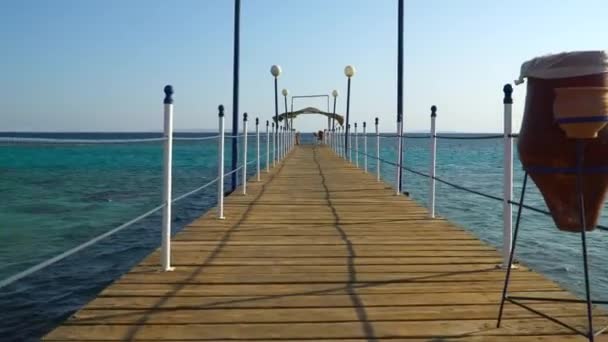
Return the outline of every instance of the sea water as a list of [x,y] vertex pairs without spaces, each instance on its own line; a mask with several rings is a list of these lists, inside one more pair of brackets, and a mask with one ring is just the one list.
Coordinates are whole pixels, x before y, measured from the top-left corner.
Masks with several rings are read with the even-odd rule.
[[[91,239],[161,204],[163,147],[161,142],[99,145],[81,144],[0,144],[0,279],[4,279]],[[36,340],[94,297],[98,292],[160,245],[160,211],[146,219],[60,262],[0,290],[0,340]],[[582,259],[580,234],[566,233],[557,230],[550,217],[524,210],[517,250],[517,260],[559,282],[564,287],[579,295],[583,293]],[[490,140],[438,140],[437,177],[480,192],[502,197],[503,149],[502,139]],[[471,232],[482,240],[500,248],[502,241],[502,202],[486,198],[437,183],[437,213]],[[173,195],[178,196],[213,180],[217,175],[217,140],[175,141],[173,152]],[[215,205],[217,189],[214,185],[174,204],[173,233]],[[608,259],[602,248],[607,233],[597,231],[588,234],[593,292],[596,298],[608,298],[607,274],[601,267]],[[429,139],[405,139],[405,166],[425,173],[429,172]],[[416,202],[427,206],[429,179],[404,170],[403,187]],[[24,136],[82,139],[141,138],[160,137],[155,133],[87,134],[19,134]],[[380,144],[382,158],[394,162],[397,154],[395,138],[383,137]],[[547,209],[537,190],[530,181],[525,204]],[[397,171],[393,165],[381,163],[382,178],[389,184],[394,184]],[[516,157],[514,198],[518,198],[524,174]],[[226,138],[225,170],[229,172],[231,164],[231,138]],[[248,161],[255,160],[255,136],[249,136]],[[265,168],[266,142],[261,140],[261,167]],[[375,154],[375,136],[368,139],[368,154]],[[375,172],[376,162],[370,158],[368,164],[369,172]],[[248,174],[253,176],[256,167],[254,163],[248,165]],[[302,141],[312,142],[312,136],[302,135]],[[224,184],[227,191],[232,186],[230,177]],[[358,145],[363,152],[362,137]],[[361,167],[364,156],[359,154]],[[604,215],[601,223],[608,223]]]

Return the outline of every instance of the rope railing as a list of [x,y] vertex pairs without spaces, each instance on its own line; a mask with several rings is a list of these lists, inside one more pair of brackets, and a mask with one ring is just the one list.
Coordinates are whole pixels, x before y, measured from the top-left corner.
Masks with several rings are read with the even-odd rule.
[[[436,182],[446,185],[458,190],[503,203],[503,265],[508,265],[509,255],[511,250],[513,219],[513,207],[529,210],[536,213],[551,216],[549,211],[514,201],[513,196],[513,139],[520,135],[512,132],[512,88],[509,84],[503,88],[505,95],[503,102],[504,108],[504,127],[502,134],[473,134],[469,135],[455,134],[437,134],[436,127],[437,106],[431,106],[431,128],[429,134],[380,134],[378,128],[378,118],[375,119],[376,129],[375,133],[376,141],[376,157],[358,150],[358,140],[361,136],[366,142],[369,136],[375,136],[372,134],[354,135],[355,141],[354,148],[345,143],[354,137],[348,130],[338,129],[330,143],[336,154],[358,166],[358,155],[365,155],[364,165],[367,165],[367,158],[369,157],[376,160],[377,180],[381,179],[380,164],[395,166],[397,173],[395,180],[395,188],[400,195],[402,184],[401,172],[405,171],[430,179],[429,194],[429,214],[430,218],[435,218],[435,192]],[[447,140],[502,140],[504,145],[503,174],[503,196],[485,193],[436,176],[437,139]],[[430,139],[430,172],[426,173],[411,168],[404,165],[399,153],[402,139]],[[397,153],[397,163],[380,158],[380,144],[387,139],[393,139],[397,141],[394,151]],[[608,226],[598,225],[594,228],[608,232]],[[573,173],[574,169],[565,169],[561,171]],[[591,172],[599,172],[604,170],[600,168]],[[353,151],[356,159],[351,158]],[[399,132],[400,123],[397,122]],[[544,172],[540,169],[535,172]],[[552,167],[551,172],[556,171]],[[367,152],[367,146],[364,147]]]
[[176,141],[200,141],[213,140],[217,140],[219,137],[219,135],[214,135],[216,136],[195,137],[173,137],[173,140]]
[[[260,154],[260,141],[265,138],[259,135],[259,119],[256,119],[256,133],[247,134],[247,114],[244,115],[244,133],[234,136],[226,136],[223,129],[224,125],[223,106],[219,107],[220,122],[218,135],[199,137],[174,137],[172,123],[173,110],[172,87],[168,85],[165,89],[164,112],[164,132],[162,138],[129,139],[54,139],[18,138],[28,142],[76,143],[123,143],[159,141],[164,141],[163,184],[163,203],[140,215],[118,226],[60,254],[37,264],[7,278],[0,281],[0,289],[16,282],[32,274],[58,262],[76,253],[137,223],[162,209],[162,223],[161,264],[163,270],[167,271],[172,269],[170,262],[171,218],[171,208],[173,204],[197,193],[214,185],[218,184],[218,208],[219,212],[218,219],[223,219],[223,199],[225,195],[223,191],[224,179],[240,171],[244,174],[241,184],[245,195],[247,179],[247,165],[256,163],[257,180],[260,180],[260,160],[269,155],[270,151]],[[214,140],[218,142],[218,176],[202,185],[172,199],[171,189],[172,185],[172,143],[175,139],[188,141],[197,140]],[[226,137],[243,137],[243,158],[240,166],[228,172],[224,173],[224,141]],[[293,136],[285,133],[280,136],[283,142],[282,146],[273,146],[282,149],[278,155],[284,157],[294,145]],[[247,137],[256,136],[256,157],[248,161]],[[269,173],[269,165],[266,169]]]
[[[12,276],[0,281],[0,289],[15,282],[36,272],[60,261],[88,247],[93,245],[102,240],[113,235],[134,224],[148,217],[163,208],[166,204],[162,204],[135,218],[89,240],[77,246],[54,257],[29,268]],[[216,178],[195,189],[181,195],[175,198],[171,201],[171,205],[217,183],[219,177]],[[235,169],[224,175],[225,177],[242,169],[243,165]]]
[[9,137],[0,137],[0,143],[17,144],[88,144],[120,144],[143,143],[158,142],[165,141],[166,137],[152,138],[144,138],[122,139],[74,139],[52,138]]
[[505,135],[493,135],[471,136],[460,136],[440,135],[436,135],[434,136],[438,139],[453,140],[484,140],[499,139],[503,139]]
[[[467,136],[451,135],[438,134],[434,135],[437,139],[468,140],[475,140],[498,139],[503,139],[505,135],[499,134],[501,135],[475,135]],[[423,135],[407,135],[403,135],[403,139],[429,139],[433,136],[429,134]],[[382,134],[379,138],[399,138],[399,136],[394,134]],[[518,135],[511,135],[511,137],[515,137]]]
[[[21,137],[6,136],[8,137],[0,137],[0,144],[4,143],[15,144],[77,144],[123,144],[140,143],[161,142],[166,140],[166,137],[148,138],[138,138],[118,139],[114,138],[100,139],[84,139],[62,138]],[[196,141],[217,140],[220,135],[212,135],[214,136],[191,137],[173,136],[172,141]],[[243,138],[243,133],[238,135],[225,135],[225,138]],[[255,133],[251,133],[247,136],[255,136]],[[265,137],[260,137],[261,139],[265,139]]]
[[[112,144],[129,144],[146,143],[161,142],[166,140],[166,137],[150,138],[141,138],[119,139],[107,138],[109,139],[83,139],[61,138],[49,138],[27,137],[0,137],[0,144],[55,144],[78,145]],[[215,136],[193,137],[183,137],[173,136],[172,141],[200,141],[217,140],[220,135],[213,135]],[[226,135],[225,138],[243,138],[242,134],[237,135]],[[250,136],[255,136],[255,132],[247,135]],[[261,137],[261,139],[265,139],[265,137]]]
[[[436,176],[433,177],[423,172],[405,166],[401,166],[403,170],[419,176],[436,180],[436,181],[454,188],[460,190],[483,197],[501,202],[504,201],[503,197],[485,193],[463,186],[459,185]],[[541,214],[552,216],[549,211],[538,208],[510,200],[509,203],[516,206]],[[358,151],[349,147],[348,149],[354,151],[354,152],[367,157],[395,167],[400,167],[397,163]],[[601,225],[597,225],[596,229],[608,231],[608,226]]]

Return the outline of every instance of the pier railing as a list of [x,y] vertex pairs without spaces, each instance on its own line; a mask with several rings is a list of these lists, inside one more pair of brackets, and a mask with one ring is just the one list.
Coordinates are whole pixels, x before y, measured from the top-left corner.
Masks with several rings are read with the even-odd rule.
[[[256,180],[260,182],[261,168],[261,161],[265,160],[266,165],[265,172],[269,172],[285,158],[289,152],[295,145],[295,132],[279,125],[272,124],[273,130],[269,130],[269,121],[266,121],[266,129],[265,134],[261,134],[259,126],[260,121],[257,117],[255,121],[255,133],[248,133],[248,114],[244,112],[242,126],[242,133],[235,136],[225,134],[224,115],[224,108],[221,104],[218,108],[218,134],[213,136],[191,137],[177,137],[173,135],[173,113],[174,109],[173,98],[173,90],[172,86],[165,86],[164,91],[163,136],[158,138],[122,139],[65,139],[59,138],[13,137],[0,138],[0,143],[5,144],[91,145],[98,144],[120,144],[163,143],[163,175],[161,204],[134,218],[114,228],[60,254],[48,259],[0,281],[0,289],[20,280],[81,251],[125,229],[162,210],[161,245],[161,263],[160,268],[164,271],[169,271],[173,269],[171,265],[171,240],[172,206],[177,202],[211,187],[217,184],[217,219],[224,219],[224,198],[226,194],[224,190],[224,178],[241,171],[241,193],[246,196],[248,176],[247,169],[249,165],[255,165]],[[215,178],[192,190],[172,198],[173,141],[201,141],[218,142],[218,172]],[[226,138],[236,138],[241,141],[243,147],[240,165],[226,173],[224,167]],[[248,161],[248,141],[251,136],[255,139],[255,159]],[[262,139],[266,142],[266,153],[261,153]],[[272,157],[270,151],[272,140]]]
[[[514,206],[549,216],[551,215],[549,211],[521,203],[513,200],[513,140],[519,136],[512,131],[512,96],[513,88],[509,83],[503,87],[504,96],[503,101],[503,134],[456,135],[437,134],[436,126],[437,114],[437,106],[431,106],[430,123],[430,133],[423,135],[400,134],[400,130],[397,126],[397,134],[379,134],[379,119],[375,117],[375,133],[369,134],[365,131],[366,122],[363,122],[363,133],[358,135],[356,122],[354,132],[339,126],[335,131],[330,132],[329,142],[331,147],[337,155],[345,159],[355,166],[360,168],[359,157],[363,158],[363,170],[367,172],[368,158],[375,160],[377,180],[381,181],[381,163],[395,167],[397,174],[394,185],[397,195],[400,195],[403,179],[400,175],[404,171],[430,180],[427,205],[430,219],[436,217],[436,183],[438,182],[458,190],[489,199],[502,202],[503,206],[502,214],[503,222],[502,254],[503,258],[502,266],[509,264],[509,257],[512,246],[513,226],[512,216]],[[503,139],[503,196],[497,196],[472,189],[449,181],[437,176],[436,170],[437,164],[437,140],[496,140]],[[430,139],[429,150],[430,160],[428,173],[404,165],[399,155],[399,144],[408,139]],[[395,146],[396,153],[394,162],[381,157],[380,152],[381,141],[385,138],[396,138]],[[376,142],[375,156],[368,153],[368,137],[375,138]],[[608,226],[598,225],[597,230],[608,231]],[[359,149],[359,141],[363,137],[363,149]],[[345,140],[350,141],[345,148]],[[346,137],[347,132],[351,133]]]

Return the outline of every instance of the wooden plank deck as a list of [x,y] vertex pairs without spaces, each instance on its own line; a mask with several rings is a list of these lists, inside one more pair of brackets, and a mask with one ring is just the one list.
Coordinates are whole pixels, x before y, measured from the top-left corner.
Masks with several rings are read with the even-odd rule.
[[[295,149],[283,163],[259,182],[249,182],[247,196],[236,193],[226,198],[225,221],[216,220],[214,209],[191,224],[173,238],[173,261],[177,270],[167,273],[158,272],[159,250],[153,253],[111,285],[72,317],[45,337],[49,341],[98,341],[117,340],[206,341],[249,340],[376,341],[385,339],[415,341],[585,341],[558,325],[507,303],[502,329],[495,326],[504,273],[494,267],[500,262],[499,252],[444,219],[428,219],[424,208],[404,196],[396,196],[390,187],[335,156],[328,148],[304,146]],[[511,289],[520,294],[572,297],[569,293],[537,273],[522,267],[514,272]],[[583,328],[586,324],[583,304],[537,303],[532,306]],[[607,321],[606,315],[598,310],[596,326]]]

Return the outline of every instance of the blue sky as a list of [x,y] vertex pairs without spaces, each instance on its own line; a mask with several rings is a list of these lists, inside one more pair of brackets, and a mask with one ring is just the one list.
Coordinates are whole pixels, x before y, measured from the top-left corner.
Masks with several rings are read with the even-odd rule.
[[[175,87],[175,129],[211,129],[216,127],[216,108],[221,102],[231,114],[232,90],[232,46],[233,2],[229,0],[181,0],[177,1],[137,0],[121,1],[113,0],[0,1],[1,76],[0,92],[3,96],[0,130],[73,131],[156,131],[161,129],[163,85],[170,83]],[[606,49],[608,32],[604,22],[608,4],[605,0],[551,1],[405,0],[405,131],[428,130],[430,105],[439,106],[438,128],[443,131],[496,132],[502,128],[502,85],[517,78],[520,64],[530,58],[547,53],[577,50]],[[241,91],[240,110],[267,120],[274,112],[272,78],[268,70],[272,64],[279,64],[284,68],[278,84],[295,95],[328,94],[335,88],[339,90],[338,113],[345,110],[346,80],[342,72],[345,65],[354,64],[358,71],[352,82],[351,121],[371,121],[379,115],[383,131],[395,130],[396,94],[396,60],[397,0],[242,0],[241,45]],[[322,117],[312,116],[296,122],[300,130],[322,129],[326,122]],[[526,89],[520,85],[515,92],[515,127],[519,126]],[[296,101],[295,107],[325,106],[324,100]]]

